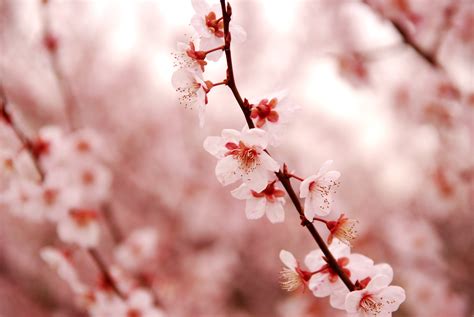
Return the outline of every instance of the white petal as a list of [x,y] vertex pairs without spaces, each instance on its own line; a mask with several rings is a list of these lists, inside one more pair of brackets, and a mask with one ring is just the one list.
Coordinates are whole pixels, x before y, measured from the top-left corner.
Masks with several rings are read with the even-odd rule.
[[366,291],[371,293],[375,293],[385,288],[390,284],[391,280],[388,276],[382,275],[376,275],[369,283],[366,288]]
[[[315,297],[324,297],[329,296],[332,292],[333,288],[332,284],[329,280],[327,274],[318,274],[320,273],[313,275],[310,280],[308,286],[313,293]],[[340,279],[338,279],[336,283],[341,283]]]
[[192,17],[191,22],[192,27],[196,30],[196,32],[200,37],[204,38],[208,38],[212,36],[213,36],[209,31],[205,22],[205,20],[204,16],[198,15],[197,14]]
[[225,142],[231,141],[235,143],[239,143],[238,142],[241,138],[241,132],[233,129],[223,129],[221,133],[221,136],[227,141]]
[[278,163],[271,157],[265,152],[261,152],[259,156],[260,162],[264,168],[270,171],[276,172],[278,171],[280,167]]
[[345,302],[346,296],[349,292],[346,287],[341,289],[336,290],[331,294],[330,299],[330,305],[334,308],[338,309],[345,310]]
[[246,203],[246,207],[245,211],[247,219],[258,219],[262,217],[265,213],[266,198],[251,198],[249,199],[248,199]]
[[379,293],[377,295],[383,304],[383,310],[390,313],[396,311],[399,307],[401,303],[405,301],[406,295],[404,289],[398,286],[389,286],[383,290]]
[[256,191],[256,192],[260,192],[264,190],[268,184],[269,177],[269,173],[264,169],[258,167],[248,173],[242,172],[242,178],[243,182],[247,184],[250,189]]
[[210,11],[211,8],[210,7],[208,3],[204,0],[192,0],[192,4],[193,8],[197,14],[202,15],[207,15]]
[[319,170],[317,174],[319,176],[321,176],[325,174],[329,171],[329,169],[333,162],[333,160],[328,160],[326,161],[325,161]]
[[344,303],[345,308],[348,313],[357,313],[360,306],[359,305],[365,291],[354,291],[347,294],[345,300],[345,305]]
[[133,291],[128,300],[129,305],[134,308],[141,309],[145,309],[152,306],[153,302],[153,299],[150,293],[144,289],[138,289],[134,291]]
[[203,144],[204,149],[212,155],[218,158],[222,158],[227,151],[225,148],[225,142],[222,137],[212,136],[208,136],[205,140]]
[[251,191],[247,185],[245,184],[241,184],[239,187],[231,191],[231,195],[236,198],[241,200],[246,199],[248,199],[252,197]]
[[190,87],[194,82],[194,78],[193,73],[186,69],[179,69],[173,73],[171,81],[172,81],[172,84],[175,89],[182,88]]
[[220,183],[225,186],[232,183],[236,182],[241,176],[238,163],[232,156],[227,156],[218,161],[215,170],[216,176]]
[[290,252],[285,250],[281,250],[279,256],[284,265],[290,269],[294,270],[297,266],[297,262],[294,256]]
[[373,271],[371,276],[382,275],[383,275],[387,276],[390,281],[389,280],[389,284],[393,279],[393,270],[391,266],[389,264],[385,263],[380,263],[382,264],[378,264],[373,267]]
[[266,137],[266,133],[264,130],[256,128],[252,128],[254,129],[247,130],[242,132],[241,138],[242,142],[248,146],[257,146],[263,149],[267,148],[268,142],[268,141]]
[[310,221],[312,221],[315,215],[315,212],[311,198],[307,197],[305,200],[304,207],[304,214],[306,218]]
[[241,43],[245,41],[247,37],[247,34],[245,30],[239,25],[232,23],[231,23],[229,27],[229,28],[231,35],[231,40],[237,43]]
[[277,223],[284,222],[285,216],[285,214],[284,209],[280,201],[276,201],[274,202],[267,202],[266,213],[267,216],[271,223]]
[[326,262],[322,259],[323,253],[319,250],[314,250],[307,254],[307,255],[304,260],[305,264],[310,270],[311,271],[315,271],[321,268]]
[[[212,33],[211,36],[206,38],[202,38],[201,41],[201,49],[205,51],[213,49],[223,45],[225,43],[224,42],[223,38],[216,37]],[[223,51],[222,50],[218,50],[211,53],[207,54],[206,58],[211,61],[218,61],[222,55]]]
[[316,180],[316,175],[312,175],[303,180],[300,185],[300,198],[304,198],[308,197],[309,191],[309,187],[312,182]]

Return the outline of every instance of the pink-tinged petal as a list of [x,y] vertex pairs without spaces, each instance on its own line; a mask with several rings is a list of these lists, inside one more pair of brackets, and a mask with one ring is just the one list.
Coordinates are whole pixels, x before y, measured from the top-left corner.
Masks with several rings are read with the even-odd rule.
[[241,200],[246,199],[248,199],[252,197],[252,194],[249,188],[246,184],[241,184],[239,187],[231,191],[231,195],[236,198]]
[[327,263],[322,259],[323,253],[319,250],[314,250],[307,254],[307,255],[304,260],[305,264],[309,269],[311,271],[315,271],[319,269],[324,265]]
[[247,38],[247,34],[245,30],[239,25],[232,23],[231,23],[229,27],[231,35],[232,41],[237,43],[241,43],[245,41]]
[[265,198],[249,198],[246,203],[246,207],[245,211],[247,219],[257,219],[261,218],[265,214],[265,210],[266,200]]
[[266,213],[267,216],[271,223],[277,223],[284,222],[285,216],[285,214],[284,209],[280,201],[276,201],[274,202],[267,202]]
[[333,162],[333,160],[329,160],[325,161],[319,170],[317,174],[319,176],[321,176],[329,172],[329,169]]
[[374,264],[373,260],[363,255],[359,254],[351,254],[349,257],[349,262],[347,266],[351,273],[351,279],[354,283],[357,280],[362,280],[367,277],[371,276],[371,272],[373,269]]
[[389,284],[393,279],[393,270],[391,266],[389,264],[385,263],[380,263],[382,264],[378,264],[373,267],[371,276],[382,275],[387,276],[389,280]]
[[334,182],[335,181],[340,178],[341,174],[339,171],[330,171],[328,172],[319,178],[318,183],[323,186]]
[[[223,45],[224,43],[223,39],[212,35],[210,37],[201,39],[201,50],[207,51]],[[215,61],[214,62],[219,60],[223,53],[223,51],[222,50],[218,50],[211,53],[207,54],[206,58],[211,61]]]
[[271,171],[276,172],[278,171],[280,167],[278,163],[271,157],[265,152],[261,152],[260,155],[260,162],[265,169]]
[[212,155],[218,158],[223,158],[226,151],[226,150],[224,146],[225,145],[225,141],[220,137],[214,136],[210,136],[205,139],[205,140],[203,145],[204,149]]
[[279,255],[280,259],[284,265],[288,268],[293,270],[296,269],[297,265],[297,262],[294,256],[290,252],[285,250],[281,250]]
[[312,175],[303,180],[300,185],[300,198],[304,198],[308,197],[310,184],[317,179],[316,175]]
[[404,289],[398,286],[389,286],[377,294],[377,296],[383,304],[383,311],[391,313],[399,309],[400,304],[404,302],[406,298],[406,295]]
[[319,297],[324,297],[329,296],[332,292],[332,286],[328,278],[327,274],[318,274],[320,273],[313,275],[310,280],[308,285],[309,289],[313,292],[314,296]]
[[346,288],[343,288],[336,290],[331,294],[330,299],[330,305],[334,308],[338,309],[345,310],[345,301],[346,297],[349,292]]
[[367,292],[369,292],[373,294],[376,293],[385,288],[390,284],[391,280],[388,276],[382,275],[376,275],[369,283],[366,288]]
[[310,198],[306,198],[305,200],[304,207],[304,214],[307,219],[311,221],[312,221],[315,215],[315,210],[313,206],[313,204]]
[[211,10],[211,8],[208,3],[204,0],[192,0],[192,6],[196,13],[203,16],[208,14]]
[[238,162],[231,156],[227,156],[220,160],[218,162],[215,169],[216,176],[220,183],[225,186],[232,183],[236,182],[240,178],[241,174],[240,174]]
[[330,250],[335,258],[338,259],[344,257],[349,257],[350,255],[350,247],[346,244],[343,243],[336,239],[334,239],[334,240],[330,247]]
[[326,200],[330,202],[331,200],[331,196],[329,195],[325,197],[322,196],[320,192],[310,193],[310,197],[307,197],[306,200],[309,200],[315,214],[319,216],[324,217],[330,214],[331,211],[330,206],[326,201]]
[[189,70],[185,69],[179,69],[173,73],[171,81],[172,81],[172,84],[175,89],[191,86],[194,82],[194,75]]
[[346,295],[344,307],[348,313],[357,313],[359,309],[360,305],[360,302],[363,297],[365,293],[365,291],[355,291],[351,292]]
[[212,36],[212,35],[209,31],[205,22],[205,18],[206,17],[195,14],[191,19],[191,26],[195,29],[197,34],[201,37],[204,38],[208,38]]
[[134,290],[128,299],[128,302],[131,307],[136,308],[145,309],[152,306],[153,304],[153,299],[150,293],[144,289],[136,289],[138,290]]
[[260,192],[264,190],[268,184],[269,174],[266,169],[256,168],[250,172],[246,174],[242,172],[240,172],[242,176],[242,180],[247,184],[250,189],[256,191],[256,192]]
[[242,131],[242,135],[241,139],[243,143],[250,147],[252,146],[256,146],[262,148],[260,149],[264,149],[268,146],[268,141],[266,136],[266,132],[264,130],[256,128],[252,128],[254,129],[246,130]]
[[226,141],[226,142],[230,142],[229,141],[237,144],[239,141],[241,137],[241,132],[237,130],[231,129],[223,129],[221,135]]

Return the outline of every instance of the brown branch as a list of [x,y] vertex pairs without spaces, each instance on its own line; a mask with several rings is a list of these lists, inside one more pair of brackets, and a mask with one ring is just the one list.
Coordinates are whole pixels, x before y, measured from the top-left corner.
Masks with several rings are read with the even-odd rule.
[[59,45],[58,39],[51,30],[50,24],[50,16],[48,10],[49,1],[42,0],[43,7],[42,18],[42,36],[43,44],[47,51],[48,58],[51,65],[51,69],[57,83],[59,92],[64,103],[64,109],[66,118],[69,128],[73,130],[77,128],[76,118],[75,114],[78,108],[78,103],[71,86],[64,73],[60,64],[58,53]]
[[105,281],[112,289],[117,295],[123,299],[126,299],[126,296],[121,292],[108,270],[104,260],[102,258],[96,249],[91,248],[87,250],[87,251],[91,258],[93,260],[100,271],[105,280]]
[[392,18],[385,16],[380,10],[376,8],[367,0],[363,0],[361,1],[374,11],[382,18],[388,21],[394,28],[400,36],[405,44],[411,47],[417,54],[420,57],[426,62],[433,67],[444,71],[444,67],[440,64],[436,54],[436,52],[431,52],[427,50],[418,44],[412,37],[408,32],[404,26],[398,21]]
[[[343,271],[330,251],[328,247],[316,229],[311,221],[307,220],[304,215],[303,208],[294,190],[290,181],[290,176],[281,170],[275,173],[277,177],[287,192],[300,217],[302,226],[306,227],[318,245],[325,256],[328,264],[334,272],[336,272],[348,289],[352,291],[356,289],[355,285],[351,281],[350,279]],[[256,128],[250,116],[250,110],[247,102],[243,100],[237,88],[234,77],[231,53],[231,35],[229,31],[229,26],[232,12],[231,9],[230,4],[225,5],[225,0],[220,0],[224,23],[224,34],[225,46],[224,50],[227,64],[227,85],[231,90],[244,115],[249,128]]]

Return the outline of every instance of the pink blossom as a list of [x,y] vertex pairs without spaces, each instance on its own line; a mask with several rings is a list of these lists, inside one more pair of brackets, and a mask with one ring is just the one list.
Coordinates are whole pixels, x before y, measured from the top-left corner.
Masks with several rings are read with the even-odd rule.
[[310,176],[303,180],[300,186],[300,197],[305,198],[304,211],[306,219],[312,221],[315,215],[324,216],[328,215],[330,212],[330,206],[332,202],[332,193],[339,184],[337,181],[340,176],[340,172],[334,170],[330,171],[329,168],[333,161],[328,159],[321,167],[317,174]]
[[[220,18],[221,14],[221,8],[219,4],[215,4],[211,6],[204,0],[194,0],[191,2],[196,13],[191,20],[191,24],[194,28],[201,39],[201,50],[211,50],[224,44],[224,24],[222,19]],[[232,36],[232,39],[238,42],[244,42],[247,36],[245,31],[242,27],[231,22],[229,26],[229,30]],[[222,54],[221,50],[210,53],[207,56],[208,59],[214,61],[218,60]]]
[[270,178],[269,171],[273,172],[278,171],[279,167],[278,163],[265,152],[268,142],[265,131],[257,128],[253,129],[247,129],[243,128],[242,132],[230,129],[223,129],[221,137],[213,136],[207,137],[204,143],[204,148],[211,154],[219,159],[215,171],[217,177],[221,184],[225,186],[233,183],[240,179],[252,190],[259,192],[263,191],[266,187]]
[[44,220],[44,210],[40,208],[39,199],[42,190],[39,184],[28,179],[20,178],[15,178],[10,183],[7,189],[0,197],[0,204],[6,205],[9,211],[16,216],[32,221],[36,222]]
[[[324,259],[324,255],[321,250],[314,250],[307,255],[305,259],[305,263],[312,273],[308,286],[316,297],[325,297],[331,295],[335,290],[342,289],[346,287],[338,275],[327,263]],[[337,240],[330,246],[330,250],[344,273],[352,280],[354,280],[369,268],[373,266],[373,261],[370,259],[360,254],[351,254],[350,247]]]
[[178,52],[173,54],[175,62],[174,66],[183,69],[189,69],[204,72],[206,63],[205,58],[207,53],[202,51],[196,50],[195,42],[191,41],[188,44],[180,42],[178,42],[177,46]]
[[312,274],[310,272],[302,270],[299,264],[293,255],[293,254],[285,250],[281,250],[279,255],[280,259],[285,266],[285,268],[281,271],[280,275],[281,279],[281,284],[282,288],[288,291],[293,291],[297,289],[301,286],[306,286]]
[[157,231],[153,228],[141,228],[132,232],[123,243],[116,247],[115,252],[115,258],[118,264],[127,269],[133,270],[138,268],[145,261],[153,257],[156,251],[158,240],[158,236]]
[[40,256],[50,267],[56,271],[60,278],[64,280],[75,293],[82,292],[86,287],[80,280],[78,276],[77,272],[75,268],[68,257],[67,253],[61,251],[55,248],[51,247],[45,247],[41,249]]
[[246,199],[246,207],[245,211],[248,219],[260,219],[265,213],[268,219],[273,223],[283,222],[285,217],[283,205],[284,205],[285,201],[283,197],[286,194],[281,189],[275,188],[275,181],[271,181],[263,191],[259,192],[251,190],[247,184],[243,184],[231,192],[234,197],[242,200]]
[[181,95],[179,99],[180,103],[187,108],[191,108],[197,107],[198,109],[199,121],[201,128],[204,124],[205,106],[207,103],[206,91],[207,87],[203,79],[200,71],[189,69],[180,69],[173,73],[172,80],[172,84],[176,91]]
[[67,215],[59,221],[57,228],[58,234],[61,240],[67,243],[73,243],[85,248],[96,247],[99,241],[100,229],[98,221],[98,214],[95,210],[79,209],[71,209]]
[[372,279],[364,289],[351,292],[346,296],[345,303],[345,308],[349,315],[350,316],[359,316],[363,317],[368,316],[391,316],[394,311],[398,310],[401,303],[405,301],[406,297],[405,292],[400,286],[389,286],[392,279],[384,275],[377,275]]
[[281,135],[284,128],[291,118],[295,111],[296,111],[301,107],[291,104],[288,100],[287,95],[288,95],[287,91],[280,91],[261,99],[253,104],[251,110],[251,117],[257,128],[260,128],[268,132],[270,144],[275,146],[279,144]]

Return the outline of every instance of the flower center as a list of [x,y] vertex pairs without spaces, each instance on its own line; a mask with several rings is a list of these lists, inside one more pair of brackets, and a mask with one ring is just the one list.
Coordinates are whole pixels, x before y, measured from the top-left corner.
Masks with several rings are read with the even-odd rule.
[[251,117],[255,119],[259,118],[258,119],[256,124],[258,128],[260,128],[265,125],[266,121],[273,122],[273,123],[277,122],[279,118],[279,114],[274,109],[278,103],[278,99],[274,98],[269,101],[268,99],[262,99],[258,105],[253,107],[251,111]]
[[359,304],[361,310],[362,310],[367,313],[372,313],[370,314],[376,315],[380,313],[382,311],[383,305],[381,302],[376,301],[372,295],[373,294],[368,294],[363,296]]
[[57,200],[58,192],[57,190],[53,189],[45,189],[43,193],[43,199],[46,204],[47,205],[49,206],[54,205]]
[[201,83],[200,85],[197,81],[193,81],[193,82],[187,85],[182,87],[178,87],[176,90],[180,95],[179,100],[180,104],[184,104],[187,107],[191,105],[196,101],[197,97],[197,92],[201,87]]
[[241,170],[247,173],[255,169],[259,162],[259,153],[256,147],[249,147],[245,145],[241,140],[238,145],[234,143],[230,142],[226,144],[226,148],[230,150],[225,155],[231,155],[239,162],[239,166]]
[[141,317],[142,315],[140,311],[135,309],[129,309],[127,313],[127,317]]
[[82,227],[86,226],[97,219],[97,212],[93,210],[79,209],[73,209],[69,212],[71,217],[76,223],[76,224]]
[[209,31],[215,35],[217,37],[223,37],[224,35],[223,29],[224,25],[223,20],[222,18],[218,19],[216,19],[216,15],[215,13],[211,11],[205,18],[206,25]]
[[328,221],[326,224],[331,236],[338,238],[342,242],[348,245],[351,245],[351,243],[357,236],[358,232],[356,226],[358,222],[357,220],[349,219],[342,214],[337,221]]
[[283,190],[275,188],[275,181],[271,181],[263,191],[259,192],[254,191],[252,190],[251,192],[253,197],[258,198],[260,198],[265,197],[269,202],[273,202],[279,197],[283,197],[285,194]]

